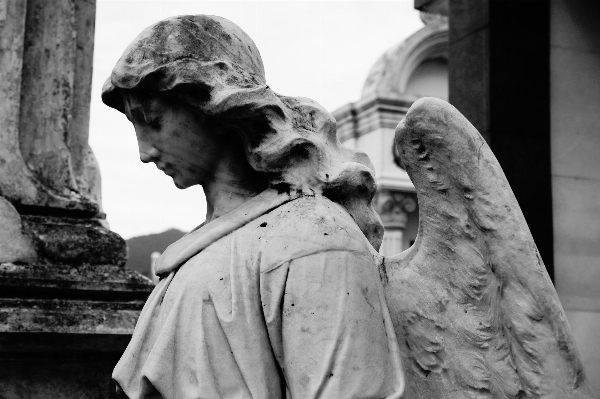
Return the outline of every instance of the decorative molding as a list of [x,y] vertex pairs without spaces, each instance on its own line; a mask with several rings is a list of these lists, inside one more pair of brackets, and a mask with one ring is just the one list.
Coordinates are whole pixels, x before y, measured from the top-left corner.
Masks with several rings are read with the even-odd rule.
[[340,141],[343,142],[352,138],[357,138],[381,128],[395,129],[412,104],[418,97],[414,95],[397,95],[393,97],[377,97],[373,96],[362,99],[358,102],[348,104],[332,113],[337,122],[337,134]]
[[408,81],[418,66],[426,60],[440,57],[448,59],[448,25],[444,18],[437,16],[424,16],[430,23],[405,40],[384,53],[371,69],[364,85],[361,99],[355,103],[350,103],[336,110],[332,114],[337,119],[338,137],[342,142],[352,138],[357,138],[375,130],[382,128],[395,129],[412,104],[419,96],[405,92]]
[[407,174],[406,179],[400,179],[396,177],[392,178],[385,175],[377,176],[376,178],[378,186],[378,190],[388,189],[400,191],[404,193],[416,193],[416,190],[410,179]]
[[373,95],[386,97],[395,94],[404,94],[409,80],[416,68],[424,61],[440,57],[448,59],[449,38],[447,22],[427,25],[400,43],[386,51],[376,62],[371,69],[363,87],[362,98]]
[[420,14],[420,18],[425,25],[437,25],[448,24],[448,16],[429,12],[421,11]]
[[408,214],[415,212],[418,207],[416,196],[415,194],[396,190],[391,190],[383,188],[385,189],[379,189],[374,200],[376,210],[380,216],[386,229],[393,228],[400,229],[404,229],[408,218]]

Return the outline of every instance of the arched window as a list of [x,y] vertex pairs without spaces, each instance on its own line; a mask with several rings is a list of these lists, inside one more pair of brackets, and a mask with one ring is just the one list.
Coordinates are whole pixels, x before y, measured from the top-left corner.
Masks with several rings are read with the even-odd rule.
[[430,96],[448,100],[448,62],[446,58],[442,57],[427,59],[417,66],[409,78],[407,83],[405,93],[416,94],[420,96]]

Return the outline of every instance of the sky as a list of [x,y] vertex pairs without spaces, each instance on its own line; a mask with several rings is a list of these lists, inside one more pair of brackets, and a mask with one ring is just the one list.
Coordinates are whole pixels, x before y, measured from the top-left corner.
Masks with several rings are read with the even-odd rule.
[[200,185],[179,191],[173,184],[171,178],[165,175],[152,164],[144,164],[140,161],[134,129],[125,116],[103,104],[100,98],[102,85],[125,48],[144,28],[162,19],[175,15],[194,14],[216,15],[231,20],[243,29],[253,40],[261,53],[269,86],[278,93],[290,96],[300,96],[312,98],[331,111],[351,102],[359,100],[363,84],[371,67],[385,51],[423,27],[413,0],[379,1],[150,1],[135,0],[123,1],[98,0],[97,5],[90,126],[90,144],[99,163],[102,179],[102,203],[111,229],[127,239],[135,236],[158,233],[174,227],[187,232],[204,221],[206,210],[204,194]]

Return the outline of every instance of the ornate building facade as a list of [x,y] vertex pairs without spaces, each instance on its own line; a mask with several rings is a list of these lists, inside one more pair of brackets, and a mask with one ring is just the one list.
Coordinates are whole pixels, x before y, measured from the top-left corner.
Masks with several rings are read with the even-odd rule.
[[372,68],[365,82],[360,100],[346,105],[333,112],[338,124],[338,136],[341,142],[349,147],[356,148],[366,153],[374,164],[379,190],[375,199],[375,206],[382,219],[385,229],[384,239],[380,252],[385,255],[393,255],[409,247],[416,238],[418,227],[418,206],[414,187],[405,171],[395,163],[393,151],[394,130],[414,101],[423,96],[432,96],[448,100],[448,24],[446,18],[438,15],[422,13],[421,18],[426,25],[408,38],[391,48],[379,58]]

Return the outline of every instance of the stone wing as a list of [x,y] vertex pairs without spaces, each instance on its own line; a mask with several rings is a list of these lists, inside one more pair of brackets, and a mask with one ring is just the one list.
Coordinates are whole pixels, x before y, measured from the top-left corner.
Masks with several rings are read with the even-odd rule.
[[591,398],[588,384],[563,310],[520,209],[498,162],[477,130],[451,105],[441,100],[426,97],[416,102],[396,130],[396,144],[400,159],[417,189],[420,221],[418,238],[410,249],[394,257],[385,258],[382,273],[388,304],[402,353],[407,383],[405,398]]

